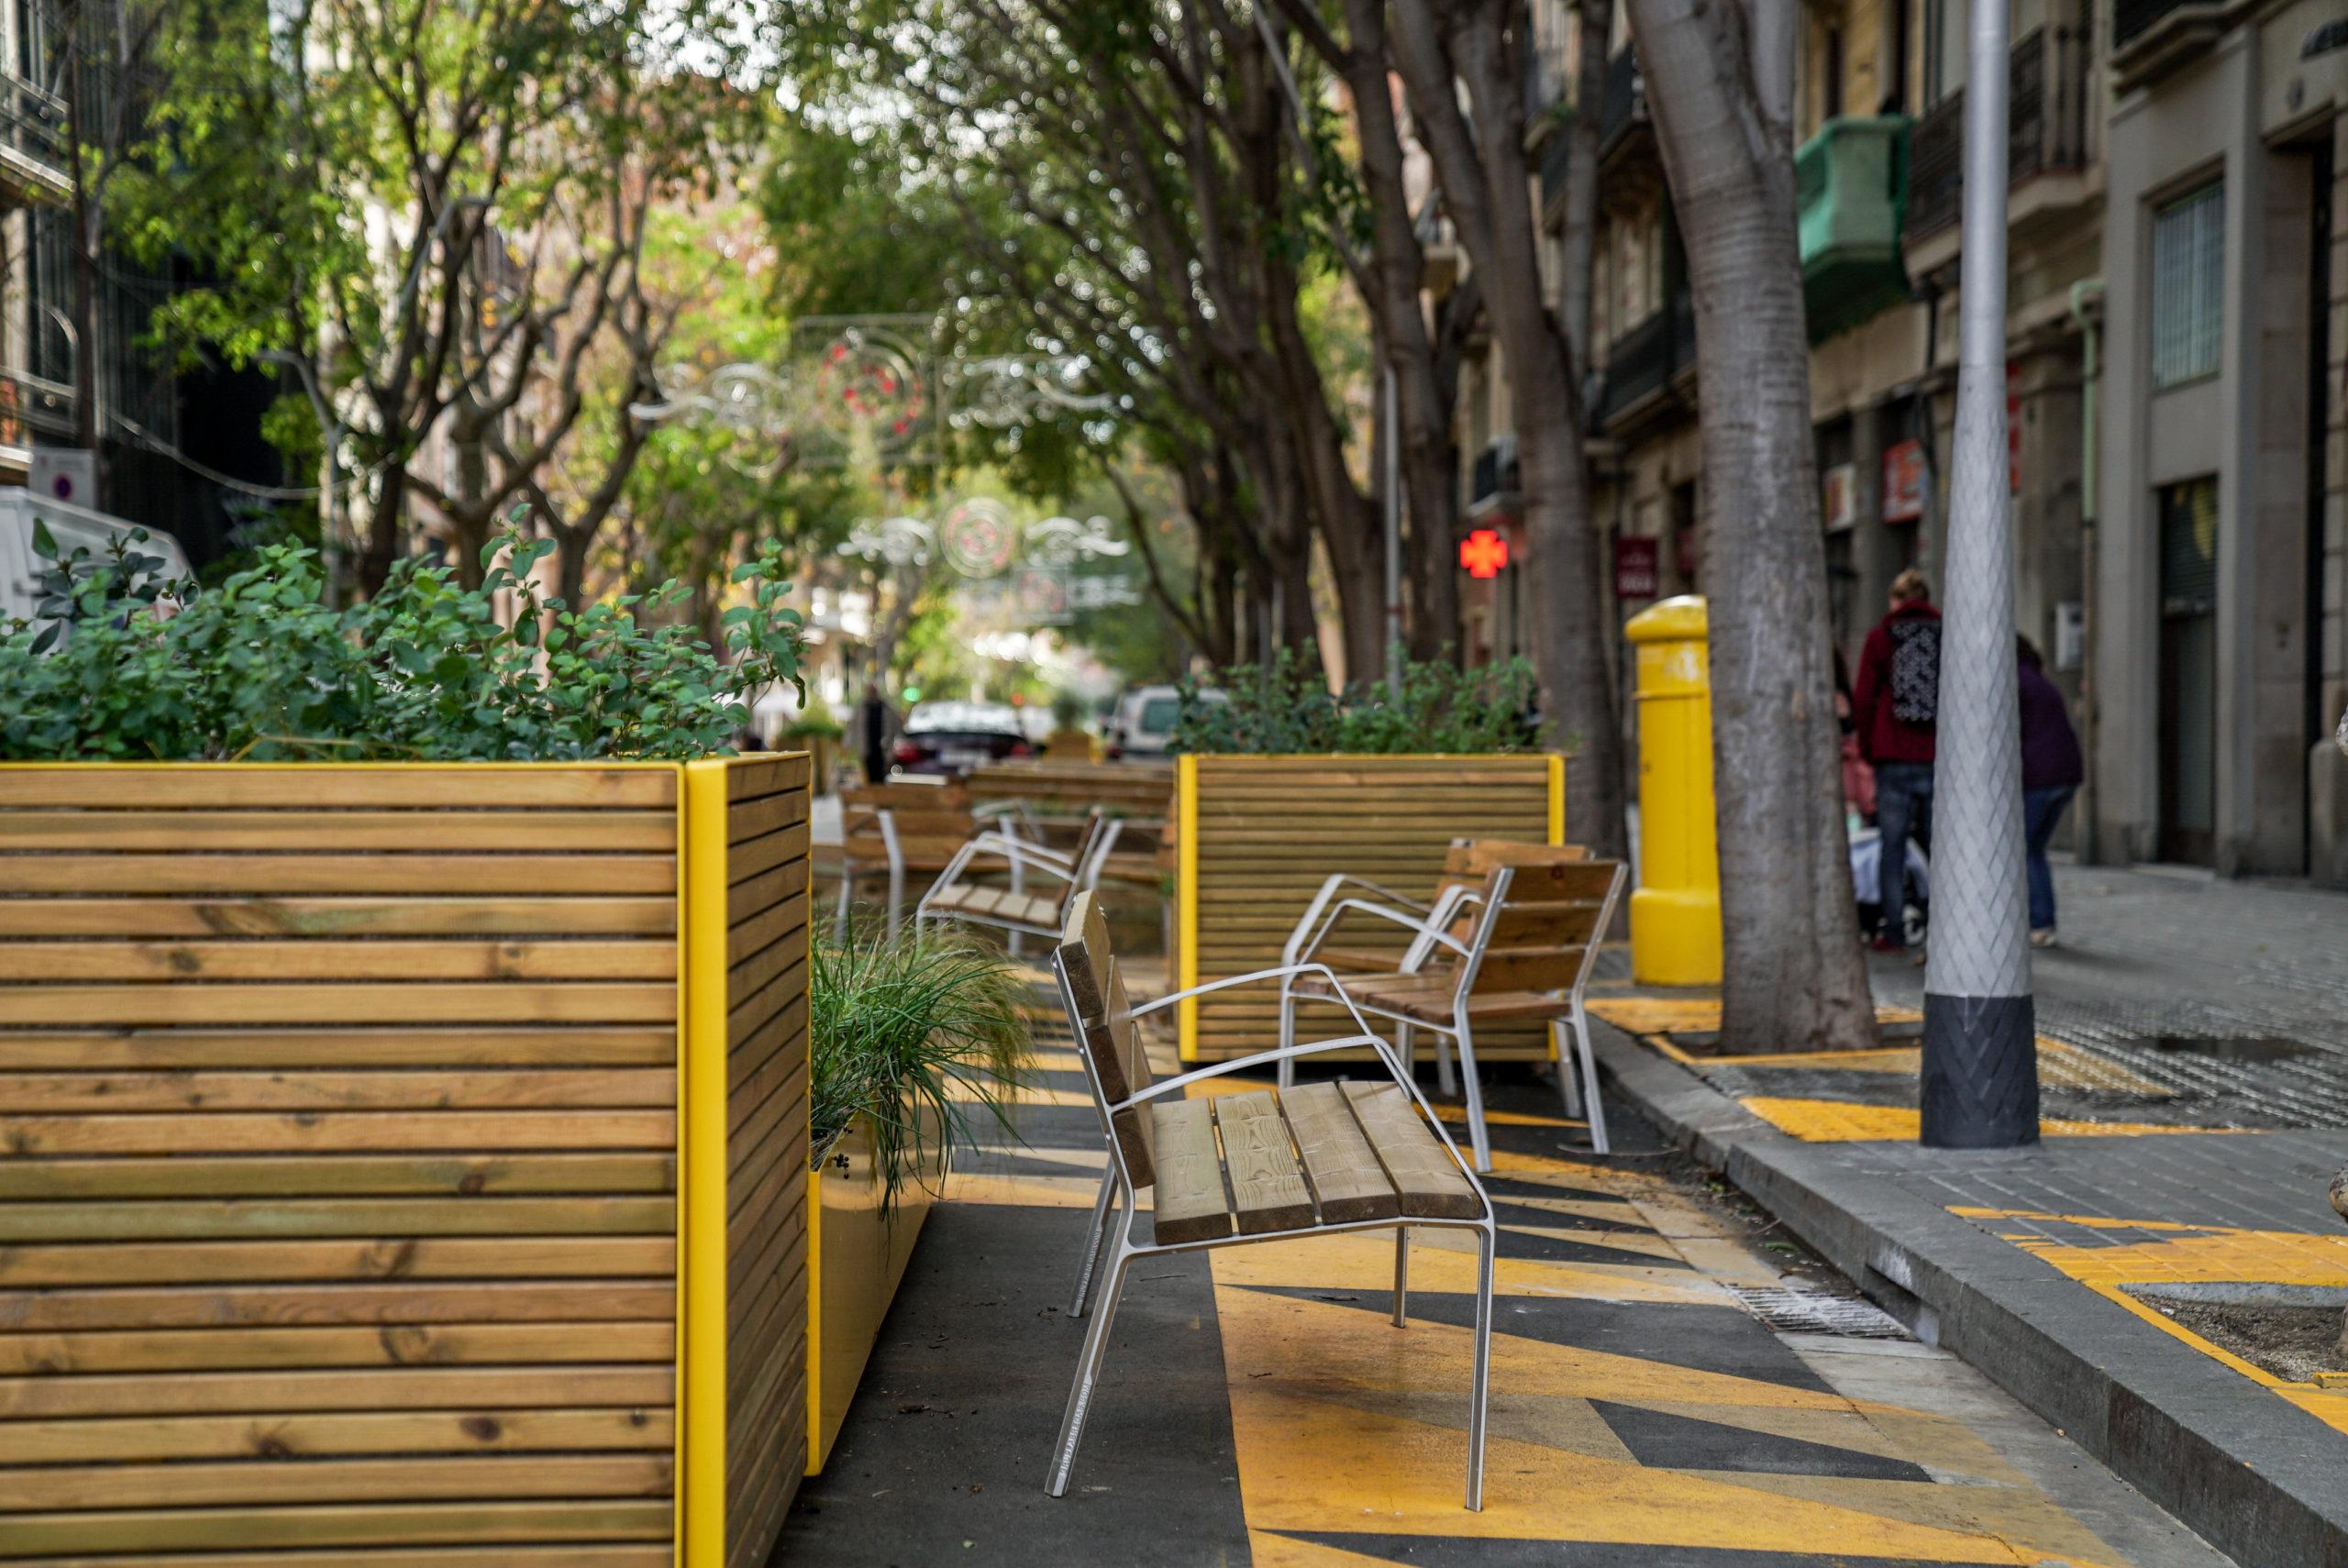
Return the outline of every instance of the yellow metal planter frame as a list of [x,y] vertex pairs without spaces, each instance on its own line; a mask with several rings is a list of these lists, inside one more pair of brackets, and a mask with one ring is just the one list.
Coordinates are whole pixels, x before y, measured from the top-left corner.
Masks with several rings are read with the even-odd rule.
[[[1381,764],[1408,763],[1423,768],[1429,764],[1484,765],[1501,760],[1542,765],[1546,781],[1545,834],[1549,845],[1565,844],[1566,759],[1562,754],[1549,753],[1534,756],[1523,754],[1461,755],[1312,754],[1246,756],[1183,755],[1177,757],[1175,801],[1177,929],[1177,988],[1188,989],[1213,977],[1202,976],[1200,959],[1200,769],[1202,763],[1235,761],[1296,765],[1301,768],[1357,769],[1374,773]],[[1199,1000],[1189,997],[1176,1005],[1179,1053],[1184,1063],[1201,1061]],[[1492,835],[1490,824],[1462,820],[1456,836]],[[1324,871],[1350,869],[1334,857]],[[1554,1059],[1553,1041],[1546,1049]]]

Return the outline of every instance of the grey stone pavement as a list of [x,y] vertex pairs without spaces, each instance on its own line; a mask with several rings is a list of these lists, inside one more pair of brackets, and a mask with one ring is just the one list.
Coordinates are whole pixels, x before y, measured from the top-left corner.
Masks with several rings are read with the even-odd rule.
[[[1757,1116],[1744,1102],[1762,1096],[1870,1107],[1915,1105],[1913,1074],[1755,1063],[1684,1066],[1610,1029],[1600,1043],[1609,1076],[1670,1136],[1744,1189],[1922,1333],[1957,1352],[2245,1564],[2348,1564],[2348,1387],[2263,1383],[2120,1298],[2133,1285],[2192,1280],[2348,1286],[2348,1232],[2325,1198],[2327,1181],[2348,1158],[2348,897],[2286,883],[2227,881],[2177,870],[2057,867],[2062,945],[2033,955],[2039,1035],[2066,1048],[2041,1056],[2046,1115],[2072,1132],[2016,1151],[1949,1153],[1902,1140],[1802,1141]],[[1921,1008],[1924,968],[1904,957],[1872,961],[1879,1004]]]

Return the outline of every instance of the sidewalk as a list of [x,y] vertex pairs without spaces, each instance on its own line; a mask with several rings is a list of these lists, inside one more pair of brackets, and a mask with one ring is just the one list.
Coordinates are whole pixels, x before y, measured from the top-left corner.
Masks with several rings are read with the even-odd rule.
[[[1959,1353],[2246,1563],[2348,1564],[2348,1379],[2322,1331],[2348,1303],[2348,1232],[2325,1200],[2325,1184],[2348,1155],[2348,898],[2283,887],[2223,882],[2159,871],[2059,868],[2065,945],[2036,955],[2044,1140],[2036,1149],[1983,1154],[1925,1152],[1915,1144],[1918,1046],[1892,1041],[1880,1050],[1835,1055],[1721,1057],[1711,1051],[1717,1003],[1696,994],[1642,995],[1620,985],[1592,1010],[1613,1025],[1602,1050],[1614,1081],[1678,1143],[1738,1184],[1922,1331]],[[1923,969],[1894,959],[1875,968],[1877,998],[1895,1034],[1921,1004]]]
[[1395,1562],[1501,1568],[1876,1568],[1898,1562],[2221,1568],[2221,1557],[1952,1355],[1913,1340],[1751,1209],[1733,1206],[1618,1105],[1616,1154],[1596,1160],[1546,1085],[1522,1077],[1493,1086],[1502,1229],[1485,1512],[1460,1509],[1472,1261],[1427,1231],[1415,1245],[1410,1327],[1386,1322],[1392,1252],[1384,1236],[1328,1238],[1155,1260],[1127,1292],[1068,1498],[1040,1490],[1082,1331],[1064,1316],[1078,1246],[1102,1158],[1098,1127],[1066,1032],[1045,1016],[1044,1078],[1018,1115],[1024,1145],[997,1141],[962,1164],[925,1232],[828,1469],[804,1485],[777,1560],[841,1565],[1239,1565],[1348,1568]]

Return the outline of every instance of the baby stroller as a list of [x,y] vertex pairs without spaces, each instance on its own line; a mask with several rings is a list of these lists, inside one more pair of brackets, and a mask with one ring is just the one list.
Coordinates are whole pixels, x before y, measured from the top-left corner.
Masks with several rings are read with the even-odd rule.
[[[1850,861],[1860,928],[1864,934],[1880,929],[1882,912],[1877,902],[1879,856],[1882,852],[1879,831],[1872,827],[1853,827],[1849,836]],[[1903,939],[1908,946],[1920,946],[1925,938],[1929,911],[1929,864],[1922,848],[1911,839],[1905,844],[1908,902],[1901,913]]]

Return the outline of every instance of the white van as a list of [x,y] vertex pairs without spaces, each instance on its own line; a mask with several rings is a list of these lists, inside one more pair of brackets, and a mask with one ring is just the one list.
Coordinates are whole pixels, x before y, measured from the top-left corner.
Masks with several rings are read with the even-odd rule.
[[[86,547],[94,558],[104,558],[116,539],[140,525],[83,507],[45,498],[21,487],[0,488],[0,626],[17,619],[33,619],[39,575],[50,565],[36,553],[33,540],[35,521],[45,524],[62,553],[69,555],[77,547]],[[177,539],[150,528],[147,539],[136,547],[140,553],[163,558],[158,574],[167,581],[192,576],[192,569]]]

